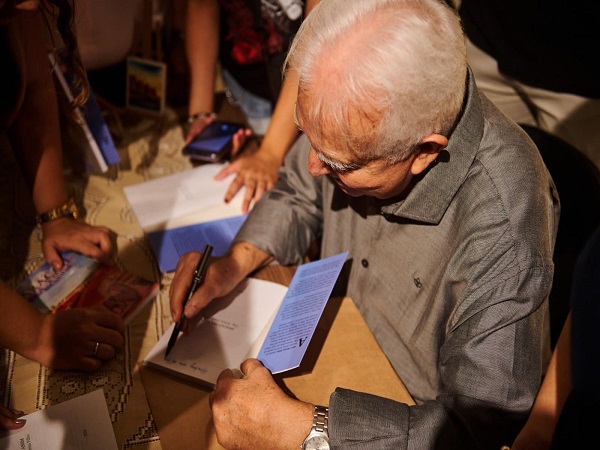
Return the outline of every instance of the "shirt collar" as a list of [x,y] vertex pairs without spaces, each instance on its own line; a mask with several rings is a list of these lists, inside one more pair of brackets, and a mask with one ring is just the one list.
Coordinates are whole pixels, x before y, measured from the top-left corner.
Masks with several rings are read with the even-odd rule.
[[412,188],[404,200],[381,207],[381,212],[387,215],[393,215],[423,222],[434,224],[439,223],[456,193],[462,184],[476,156],[483,133],[484,120],[482,103],[471,70],[468,68],[466,96],[460,119],[450,137],[447,148],[441,152],[437,162]]

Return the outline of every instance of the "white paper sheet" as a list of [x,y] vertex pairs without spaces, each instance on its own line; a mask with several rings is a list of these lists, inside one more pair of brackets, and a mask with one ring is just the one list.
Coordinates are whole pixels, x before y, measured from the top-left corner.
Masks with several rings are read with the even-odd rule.
[[132,208],[143,230],[148,232],[177,227],[240,215],[243,196],[240,191],[229,204],[225,204],[224,198],[234,175],[220,181],[215,181],[214,177],[226,164],[206,164],[201,166],[144,182],[134,185],[124,187],[124,193]]
[[0,436],[0,449],[51,450],[118,450],[114,431],[110,419],[103,391],[100,389],[73,399],[24,416],[26,423],[24,427],[18,430],[3,432]]

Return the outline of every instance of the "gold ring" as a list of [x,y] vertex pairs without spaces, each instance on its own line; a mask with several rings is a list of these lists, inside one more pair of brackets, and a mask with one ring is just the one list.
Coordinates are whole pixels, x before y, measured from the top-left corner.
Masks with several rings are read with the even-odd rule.
[[100,343],[98,340],[95,345],[94,352],[93,351],[93,356],[96,357],[97,355]]

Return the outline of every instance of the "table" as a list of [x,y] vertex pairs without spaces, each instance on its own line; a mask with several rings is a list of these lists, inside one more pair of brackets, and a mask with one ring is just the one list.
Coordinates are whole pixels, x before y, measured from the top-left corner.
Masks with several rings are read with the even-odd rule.
[[[410,404],[415,404],[405,387],[392,368],[351,299],[346,297],[329,300],[300,368],[274,376],[281,387],[297,398],[316,404],[329,404],[329,395],[337,386],[382,396]],[[209,450],[223,449],[217,442],[208,402],[210,390],[194,383],[173,377],[153,369],[141,366],[140,372],[162,444],[166,449],[187,448],[199,448]],[[256,277],[286,284],[291,280],[292,273],[289,269],[278,266],[271,266],[262,270]]]
[[[118,251],[117,266],[162,284],[156,300],[145,308],[127,328],[124,350],[95,373],[51,370],[0,347],[0,401],[27,413],[53,405],[100,388],[104,390],[110,416],[119,448],[153,450],[183,448],[182,441],[189,439],[190,448],[220,448],[214,437],[207,400],[208,390],[173,379],[165,380],[165,375],[143,367],[139,364],[171,324],[168,293],[173,273],[161,274],[145,237],[122,191],[123,187],[193,167],[191,162],[180,153],[183,143],[182,131],[174,111],[168,111],[162,119],[137,119],[130,124],[123,119],[127,134],[118,145],[122,162],[119,169],[108,174],[70,177],[70,188],[85,208],[85,217],[89,223],[109,226],[115,231]],[[410,396],[394,372],[350,299],[330,300],[315,340],[315,348],[301,368],[307,373],[289,372],[281,378],[290,391],[307,401],[325,404],[336,385],[369,392],[412,403]],[[28,252],[4,254],[0,257],[0,268],[10,264],[16,266],[14,283],[42,264],[41,236],[32,217],[24,217],[22,233],[15,241],[27,243]],[[272,266],[256,276],[289,284],[292,274],[289,269]],[[179,424],[183,420],[194,420],[193,433],[186,436]],[[205,442],[205,447],[199,447],[198,442]]]

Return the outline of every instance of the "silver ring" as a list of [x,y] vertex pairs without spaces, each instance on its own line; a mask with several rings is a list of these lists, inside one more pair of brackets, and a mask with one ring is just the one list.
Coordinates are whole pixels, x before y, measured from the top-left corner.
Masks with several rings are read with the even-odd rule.
[[95,345],[94,352],[93,351],[93,356],[96,357],[97,355],[100,343],[98,340]]

